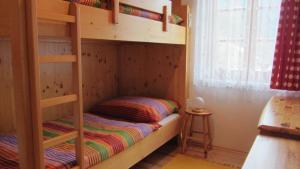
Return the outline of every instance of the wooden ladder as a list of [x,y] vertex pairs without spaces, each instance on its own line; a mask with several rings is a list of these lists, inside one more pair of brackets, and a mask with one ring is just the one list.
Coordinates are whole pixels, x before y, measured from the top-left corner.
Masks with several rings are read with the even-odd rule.
[[[27,19],[28,43],[31,86],[31,106],[33,126],[33,132],[34,156],[35,160],[34,163],[35,169],[40,169],[45,168],[44,159],[44,150],[50,147],[58,145],[70,140],[75,139],[76,141],[76,156],[77,164],[76,169],[80,168],[84,169],[83,134],[83,115],[82,92],[82,79],[81,56],[80,15],[79,6],[73,3],[70,4],[70,14],[59,14],[42,11],[39,11],[37,7],[37,0],[30,0],[27,6]],[[71,29],[72,55],[41,56],[39,56],[38,37],[38,20],[49,20],[57,22],[62,22],[69,23]],[[72,63],[73,73],[74,94],[52,98],[45,99],[41,99],[40,74],[40,65],[49,63]],[[43,138],[43,109],[54,106],[60,105],[66,103],[73,103],[73,113],[75,130],[57,137],[44,141]]]

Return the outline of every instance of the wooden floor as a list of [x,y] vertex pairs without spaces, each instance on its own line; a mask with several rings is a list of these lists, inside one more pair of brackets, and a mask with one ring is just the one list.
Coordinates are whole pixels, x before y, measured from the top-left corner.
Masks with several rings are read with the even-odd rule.
[[[180,153],[180,149],[173,143],[169,143],[159,149],[131,168],[132,169],[160,169],[174,158],[176,154]],[[229,150],[216,147],[214,147],[213,150],[210,150],[208,156],[207,160],[215,163],[220,164],[234,168],[241,168],[246,158],[247,153]],[[194,145],[190,145],[187,150],[186,155],[198,158],[203,158],[203,150],[198,146]]]

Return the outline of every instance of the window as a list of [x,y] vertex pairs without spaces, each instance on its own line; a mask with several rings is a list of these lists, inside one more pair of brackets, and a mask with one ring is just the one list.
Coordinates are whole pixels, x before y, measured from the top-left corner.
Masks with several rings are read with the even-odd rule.
[[194,61],[194,83],[197,85],[203,85],[221,87],[256,88],[264,88],[269,86],[273,61],[280,9],[281,0],[217,0],[200,0],[198,3],[198,12],[195,17],[196,21],[196,44],[195,51],[196,55]]

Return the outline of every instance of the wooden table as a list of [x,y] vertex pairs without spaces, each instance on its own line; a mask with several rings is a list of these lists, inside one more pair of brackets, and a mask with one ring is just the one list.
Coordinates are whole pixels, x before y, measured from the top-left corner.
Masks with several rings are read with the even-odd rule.
[[243,166],[242,169],[300,169],[300,141],[296,140],[278,137],[266,136],[262,135],[258,135],[253,145]]
[[260,130],[262,134],[270,133],[272,134],[285,136],[289,137],[293,137],[300,138],[300,98],[296,99],[296,98],[273,97],[267,104],[263,111],[258,127]]
[[300,169],[300,112],[300,99],[296,99],[279,97],[273,97],[267,104],[264,109],[258,126],[260,133],[256,138],[254,143],[242,168],[243,169]]

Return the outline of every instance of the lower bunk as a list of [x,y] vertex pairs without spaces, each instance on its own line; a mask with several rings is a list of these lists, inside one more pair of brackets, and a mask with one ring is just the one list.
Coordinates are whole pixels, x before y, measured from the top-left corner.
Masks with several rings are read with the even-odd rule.
[[[84,131],[85,141],[84,154],[85,168],[100,169],[125,169],[130,167],[171,139],[180,133],[181,116],[177,114],[172,114],[166,117],[158,123],[136,123],[99,116],[87,113],[84,113]],[[47,169],[68,169],[74,167],[76,164],[75,151],[75,141],[69,141],[65,143],[45,150],[45,164]],[[17,139],[15,135],[0,135],[0,168],[12,169],[19,168],[18,162]],[[72,116],[68,116],[54,121],[44,123],[44,129],[43,134],[45,140],[73,131]]]

